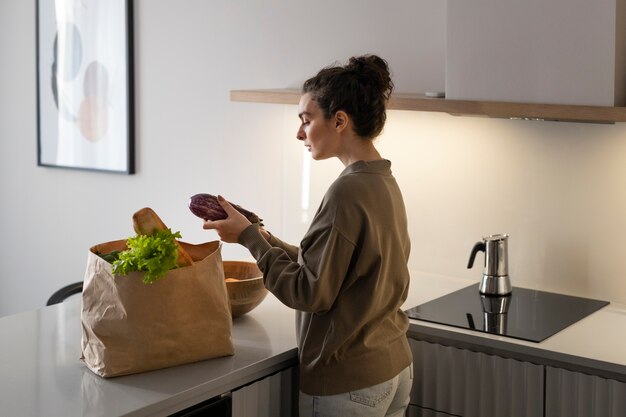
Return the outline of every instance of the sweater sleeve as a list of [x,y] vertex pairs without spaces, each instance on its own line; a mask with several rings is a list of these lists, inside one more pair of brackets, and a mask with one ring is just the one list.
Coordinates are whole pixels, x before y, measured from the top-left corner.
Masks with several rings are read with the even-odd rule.
[[272,247],[269,242],[266,241],[261,234],[258,223],[253,223],[242,231],[238,239],[238,243],[246,247],[250,252],[254,258],[258,261],[261,256]]
[[274,247],[267,242],[260,233],[257,226],[251,225],[242,232],[238,242],[247,247],[256,260],[260,268],[264,273],[266,288],[287,306],[302,311],[318,313],[323,313],[331,308],[343,285],[343,279],[347,273],[354,250],[354,244],[347,239],[334,227],[323,228],[309,235],[303,240],[298,262],[293,261],[287,252],[278,246]]
[[272,247],[283,249],[290,259],[297,262],[298,256],[298,247],[287,243],[278,238],[270,233],[270,237],[269,242],[265,240],[261,234],[257,223],[253,223],[242,232],[238,240],[239,243],[249,249],[254,258],[258,260],[264,253]]
[[270,233],[270,237],[269,242],[271,246],[276,247],[282,248],[289,256],[291,260],[296,261],[298,260],[298,255],[299,251],[297,246],[291,245],[283,241]]

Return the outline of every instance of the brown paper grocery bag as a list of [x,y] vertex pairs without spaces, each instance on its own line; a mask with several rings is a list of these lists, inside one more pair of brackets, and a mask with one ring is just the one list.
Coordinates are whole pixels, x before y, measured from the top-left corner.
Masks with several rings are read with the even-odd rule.
[[95,252],[105,253],[126,248],[126,240],[119,240],[98,245],[90,248],[83,287],[81,320],[82,326],[82,361],[96,374],[107,377],[136,373],[234,354],[234,350],[231,336],[232,320],[225,282],[221,256],[221,243],[217,241],[196,245],[180,242],[194,261],[193,265],[171,270],[161,279],[152,284],[144,284],[142,280],[143,274],[136,271],[125,276],[113,276],[111,264],[98,256]]

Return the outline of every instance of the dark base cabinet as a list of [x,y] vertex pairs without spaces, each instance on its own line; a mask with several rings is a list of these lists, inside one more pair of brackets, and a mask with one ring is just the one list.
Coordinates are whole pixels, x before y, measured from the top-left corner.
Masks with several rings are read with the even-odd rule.
[[542,366],[520,361],[454,347],[410,339],[414,360],[414,381],[411,395],[412,415],[423,417],[455,416],[464,417],[543,417],[544,374]]
[[[530,363],[518,354],[516,359],[480,352],[480,345],[461,348],[424,340],[409,338],[414,360],[414,381],[407,417],[626,417],[626,382],[557,367],[550,363]],[[506,352],[502,350],[499,354],[506,356]]]
[[297,400],[299,391],[298,375],[298,367],[292,367],[264,378],[253,383],[237,389],[231,392],[232,400],[232,417],[294,417],[298,415],[298,404]]
[[546,366],[546,417],[588,417],[592,416],[603,417],[626,417],[626,383],[614,380],[567,370]]
[[298,367],[291,367],[240,387],[222,395],[205,401],[201,403],[171,415],[169,417],[298,417],[298,407],[297,397],[299,392],[298,373]]

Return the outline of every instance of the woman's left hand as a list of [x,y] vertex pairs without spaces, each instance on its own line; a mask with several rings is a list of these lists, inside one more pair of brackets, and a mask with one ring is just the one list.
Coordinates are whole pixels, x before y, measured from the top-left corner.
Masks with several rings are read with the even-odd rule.
[[218,201],[228,216],[226,219],[213,221],[208,220],[204,222],[203,229],[211,229],[216,230],[221,240],[228,243],[237,243],[239,236],[244,229],[251,225],[251,222],[242,214],[238,211],[225,199],[220,195],[218,197]]

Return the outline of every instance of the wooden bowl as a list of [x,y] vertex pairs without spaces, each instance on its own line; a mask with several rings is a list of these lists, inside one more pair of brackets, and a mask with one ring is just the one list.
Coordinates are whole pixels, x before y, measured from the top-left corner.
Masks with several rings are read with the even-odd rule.
[[226,281],[226,285],[233,317],[239,317],[249,312],[261,303],[267,295],[267,290],[264,286],[262,273],[255,262],[233,261],[223,261],[223,267]]

